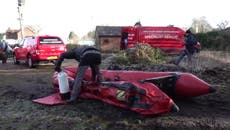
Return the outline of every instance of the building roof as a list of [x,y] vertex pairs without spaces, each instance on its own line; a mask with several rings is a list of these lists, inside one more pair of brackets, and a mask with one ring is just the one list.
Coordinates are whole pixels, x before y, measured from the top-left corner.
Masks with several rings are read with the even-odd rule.
[[119,26],[96,26],[96,35],[101,36],[121,36],[121,28],[123,27]]
[[8,28],[6,32],[7,33],[17,33],[21,30],[17,29],[12,29]]
[[38,33],[41,29],[41,27],[37,25],[26,25],[25,28],[27,28],[33,32],[34,33]]
[[[24,29],[29,29],[31,32],[36,33],[40,31],[40,27],[39,26],[31,25],[26,25],[25,24]],[[20,29],[14,29],[8,28],[6,32],[7,33],[17,33],[21,31]]]

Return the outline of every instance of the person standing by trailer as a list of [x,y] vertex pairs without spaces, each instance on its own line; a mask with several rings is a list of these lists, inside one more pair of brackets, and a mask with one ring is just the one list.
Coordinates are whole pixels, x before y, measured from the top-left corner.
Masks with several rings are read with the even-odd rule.
[[7,63],[7,61],[9,53],[10,53],[12,52],[12,48],[5,42],[7,41],[1,40],[0,43],[0,59],[1,59],[3,64]]
[[101,54],[99,50],[91,46],[82,46],[84,47],[77,48],[70,51],[65,52],[61,54],[56,63],[55,71],[60,72],[61,72],[61,65],[64,59],[74,59],[78,61],[79,62],[78,67],[77,73],[75,78],[73,88],[70,99],[66,101],[68,102],[66,103],[73,103],[77,98],[81,90],[81,83],[88,67],[92,68],[91,69],[92,75],[92,81],[94,82],[97,76],[97,82],[102,82],[102,75],[99,68],[101,63]]
[[128,33],[126,32],[122,32],[121,43],[121,48],[122,50],[126,50],[127,49],[128,39]]
[[180,53],[179,57],[175,62],[174,64],[176,65],[180,65],[179,64],[182,60],[184,57],[184,56],[188,55],[187,56],[190,62],[192,61],[192,56],[196,50],[196,47],[195,47],[197,43],[197,41],[193,33],[189,30],[188,29],[184,35],[185,40],[185,44],[183,45],[185,45],[185,49],[184,51]]

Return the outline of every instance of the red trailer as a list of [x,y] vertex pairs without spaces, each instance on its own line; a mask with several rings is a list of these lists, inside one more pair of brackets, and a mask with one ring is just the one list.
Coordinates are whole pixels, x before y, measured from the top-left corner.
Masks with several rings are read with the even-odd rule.
[[177,27],[169,26],[163,27],[141,26],[131,26],[127,27],[123,27],[122,30],[121,35],[122,33],[121,44],[121,49],[124,49],[134,47],[136,43],[145,43],[149,44],[153,47],[162,49],[164,52],[169,53],[179,53],[184,50],[184,45],[183,47],[184,41],[183,36],[185,32],[185,31]]

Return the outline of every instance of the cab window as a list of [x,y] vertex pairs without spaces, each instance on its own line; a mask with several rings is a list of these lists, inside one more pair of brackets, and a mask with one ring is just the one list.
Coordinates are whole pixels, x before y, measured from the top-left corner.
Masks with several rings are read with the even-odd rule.
[[39,39],[40,44],[61,44],[62,42],[60,38],[40,38],[40,41]]

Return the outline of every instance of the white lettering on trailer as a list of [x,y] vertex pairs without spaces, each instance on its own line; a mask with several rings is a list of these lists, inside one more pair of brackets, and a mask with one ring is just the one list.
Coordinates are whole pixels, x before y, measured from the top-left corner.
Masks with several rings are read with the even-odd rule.
[[167,34],[169,35],[165,34],[167,35],[161,34],[153,34],[149,35],[145,35],[144,38],[147,39],[158,39],[162,38],[171,39],[178,39],[178,36],[176,35],[171,35]]
[[179,31],[165,31],[151,30],[146,30],[142,32],[145,33],[179,33]]
[[134,38],[135,34],[133,33],[129,33],[128,36],[128,40],[132,41]]
[[130,33],[129,32],[128,37],[132,37],[136,34],[132,34]]

